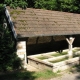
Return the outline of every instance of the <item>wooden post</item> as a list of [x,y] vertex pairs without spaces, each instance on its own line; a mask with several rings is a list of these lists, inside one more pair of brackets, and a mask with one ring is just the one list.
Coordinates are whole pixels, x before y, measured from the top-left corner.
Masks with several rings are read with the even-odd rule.
[[72,45],[75,38],[71,37],[68,39],[67,37],[66,39],[69,45],[69,49],[68,54],[69,58],[72,58],[73,56],[72,47],[74,46]]

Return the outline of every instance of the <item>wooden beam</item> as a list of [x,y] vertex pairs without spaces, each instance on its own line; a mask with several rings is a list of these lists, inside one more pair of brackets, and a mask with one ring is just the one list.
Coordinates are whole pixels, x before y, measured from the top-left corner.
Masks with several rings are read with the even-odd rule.
[[9,24],[12,32],[15,39],[17,39],[17,35],[15,31],[13,23],[10,16],[9,12],[6,8],[5,6],[5,14]]
[[72,45],[75,38],[71,37],[68,39],[67,37],[66,39],[69,45],[69,49],[68,54],[69,58],[72,58],[73,56],[73,52],[72,51],[73,45]]

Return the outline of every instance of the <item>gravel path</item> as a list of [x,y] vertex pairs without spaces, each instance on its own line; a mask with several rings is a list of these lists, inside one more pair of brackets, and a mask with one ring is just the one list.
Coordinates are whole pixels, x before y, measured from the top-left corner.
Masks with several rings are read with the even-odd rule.
[[77,73],[66,73],[60,77],[54,78],[49,80],[80,80],[80,73],[76,72]]

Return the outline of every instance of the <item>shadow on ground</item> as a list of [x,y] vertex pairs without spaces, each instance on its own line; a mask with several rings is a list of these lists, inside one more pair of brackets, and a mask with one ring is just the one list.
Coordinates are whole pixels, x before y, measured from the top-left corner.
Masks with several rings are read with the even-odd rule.
[[76,74],[78,74],[75,78],[75,80],[80,80],[80,63],[79,65],[75,65],[73,69],[69,70],[73,73]]
[[0,80],[35,80],[35,76],[33,76],[34,72],[24,71],[12,71],[14,72],[10,72],[0,73]]
[[80,80],[80,63],[78,66],[77,64],[76,72],[77,70],[78,74],[75,79],[76,80]]

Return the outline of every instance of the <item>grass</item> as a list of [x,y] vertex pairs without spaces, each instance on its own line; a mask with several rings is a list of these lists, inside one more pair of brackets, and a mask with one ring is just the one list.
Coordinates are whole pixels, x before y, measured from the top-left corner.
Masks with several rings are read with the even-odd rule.
[[74,49],[73,52],[74,53],[78,51],[80,51],[80,49]]
[[[59,53],[58,52],[54,54],[49,54],[52,56],[56,57],[68,54],[68,52],[65,52]],[[48,59],[50,57],[44,56],[38,56],[37,58],[41,60]],[[80,56],[80,54],[76,54],[78,55],[74,54],[73,57],[75,57]],[[72,51],[74,52],[72,53],[74,53],[80,49],[76,49]]]
[[51,56],[56,56],[54,57],[65,55],[68,53],[66,52],[61,52],[63,53],[59,53],[51,54]]
[[80,54],[73,54],[73,59],[75,57],[79,57],[80,55]]
[[78,50],[73,50],[73,54],[74,53]]
[[51,61],[49,62],[54,63],[55,63],[63,61],[68,59],[67,55],[66,57],[59,59]]
[[[68,60],[68,56],[64,57],[66,58],[56,59],[58,60],[49,61],[52,63],[56,63],[61,61]],[[73,59],[75,57],[79,57],[80,55],[80,54],[73,54]],[[65,54],[67,53],[63,53],[63,55]]]
[[35,57],[41,60],[48,59],[50,57],[44,56],[37,56],[39,57]]
[[[51,54],[51,56],[55,56],[56,57],[68,54],[67,52],[63,52],[61,53]],[[53,63],[54,63],[66,60],[69,58],[67,57],[64,58],[55,60],[56,61],[49,61]],[[36,57],[41,60],[48,59],[50,57],[46,56],[41,55],[41,56]],[[73,54],[73,58],[76,57],[80,56],[80,54]],[[76,52],[78,50],[73,50]]]
[[80,49],[74,49],[73,52],[73,59],[75,57],[79,57],[80,55],[80,53],[76,54],[74,54],[78,51],[80,51]]
[[[36,76],[39,80],[45,80],[55,77],[60,76],[60,74],[57,74],[61,72],[57,72],[55,73],[50,70],[45,70],[43,71],[37,72],[33,75]],[[41,79],[39,79],[39,78],[40,78]]]
[[0,72],[0,80],[45,80],[55,77],[59,76],[61,74],[57,74],[60,72],[55,73],[50,70],[46,70],[38,72],[31,72],[24,70],[26,71],[20,71],[12,72],[8,72],[1,74]]

